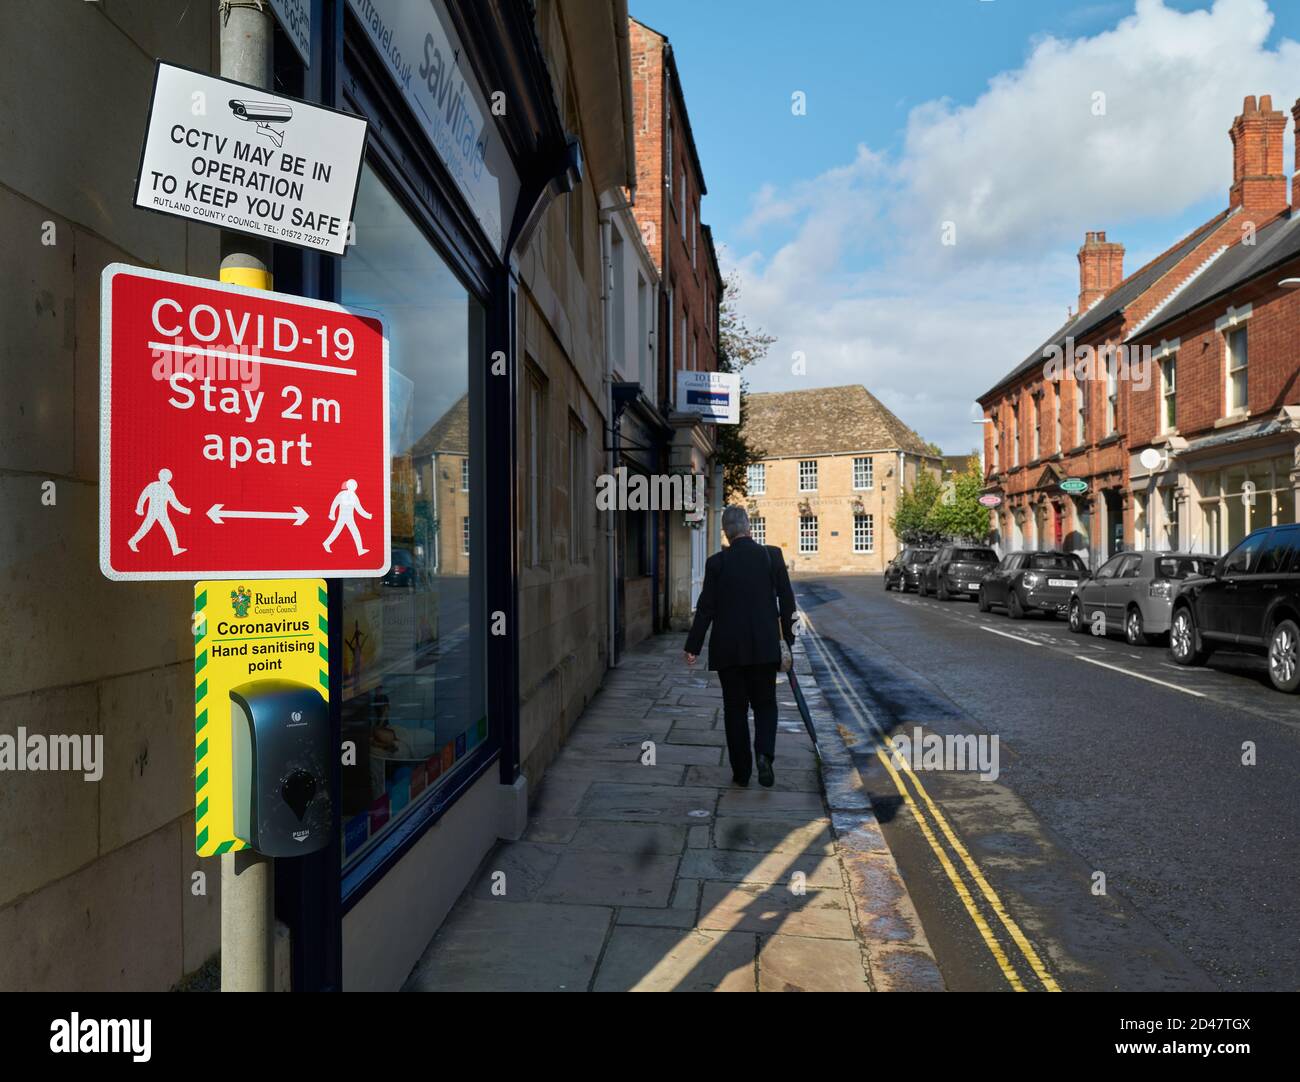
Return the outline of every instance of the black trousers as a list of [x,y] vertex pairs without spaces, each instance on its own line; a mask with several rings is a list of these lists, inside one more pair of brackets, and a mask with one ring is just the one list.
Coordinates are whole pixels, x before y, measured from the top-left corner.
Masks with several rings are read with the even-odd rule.
[[754,717],[754,751],[774,759],[778,714],[775,687],[776,663],[763,664],[719,669],[718,674],[723,691],[725,728],[730,762],[734,775],[743,780],[750,778],[753,762],[750,747],[748,713],[752,706]]

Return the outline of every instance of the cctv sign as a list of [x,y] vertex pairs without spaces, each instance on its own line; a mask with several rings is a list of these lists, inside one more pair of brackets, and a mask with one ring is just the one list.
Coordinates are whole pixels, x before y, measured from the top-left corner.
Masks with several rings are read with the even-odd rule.
[[366,119],[159,61],[156,72],[135,197],[135,206],[314,250],[344,255],[356,196],[367,131]]
[[388,407],[388,340],[381,316],[328,303],[112,263],[103,270],[101,284],[100,567],[108,578],[118,580],[261,578],[381,577],[389,568],[390,473]]

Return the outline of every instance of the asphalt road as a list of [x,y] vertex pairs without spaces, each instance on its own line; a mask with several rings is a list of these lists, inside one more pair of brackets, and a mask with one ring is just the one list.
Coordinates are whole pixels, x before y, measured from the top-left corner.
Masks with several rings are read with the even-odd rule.
[[[1220,654],[1203,670],[1173,667],[1163,647],[1130,647],[1121,640],[1072,635],[1063,620],[981,615],[973,601],[942,602],[884,591],[879,575],[796,578],[809,656],[853,754],[950,989],[1056,990],[1298,989],[1300,981],[1300,698],[1272,691],[1260,659]],[[971,771],[931,769],[884,751],[877,730],[913,738],[918,725],[924,735],[997,738],[999,776],[982,781]],[[1242,764],[1251,745],[1256,765]]]

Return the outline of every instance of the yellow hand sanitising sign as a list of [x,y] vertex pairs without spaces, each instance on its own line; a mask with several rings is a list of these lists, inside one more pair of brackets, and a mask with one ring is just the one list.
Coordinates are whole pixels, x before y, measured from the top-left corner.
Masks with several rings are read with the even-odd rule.
[[324,579],[255,580],[244,586],[233,580],[196,582],[193,625],[195,641],[195,845],[198,856],[212,856],[249,847],[233,833],[231,721],[230,690],[253,679],[274,678],[292,681],[314,689],[327,701],[329,693],[327,594]]

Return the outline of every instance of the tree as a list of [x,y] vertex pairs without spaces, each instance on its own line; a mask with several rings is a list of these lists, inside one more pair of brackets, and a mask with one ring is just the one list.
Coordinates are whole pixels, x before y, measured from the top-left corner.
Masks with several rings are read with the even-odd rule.
[[945,493],[934,508],[933,520],[941,535],[956,540],[972,542],[985,542],[990,531],[989,510],[978,502],[984,486],[978,455],[972,454],[967,463],[966,469],[951,479],[951,497]]
[[[725,278],[719,304],[719,344],[718,367],[719,372],[738,373],[764,358],[776,338],[759,330],[751,330],[739,310],[740,279],[738,272],[733,271]],[[744,494],[747,486],[747,467],[763,458],[764,450],[751,444],[745,431],[748,385],[742,376],[740,383],[740,408],[738,425],[717,425],[715,461],[722,467],[724,502],[729,502],[733,496]]]
[[900,492],[895,515],[890,518],[890,525],[902,545],[933,545],[945,538],[945,532],[937,517],[943,492],[942,484],[931,470],[922,468],[913,486]]

